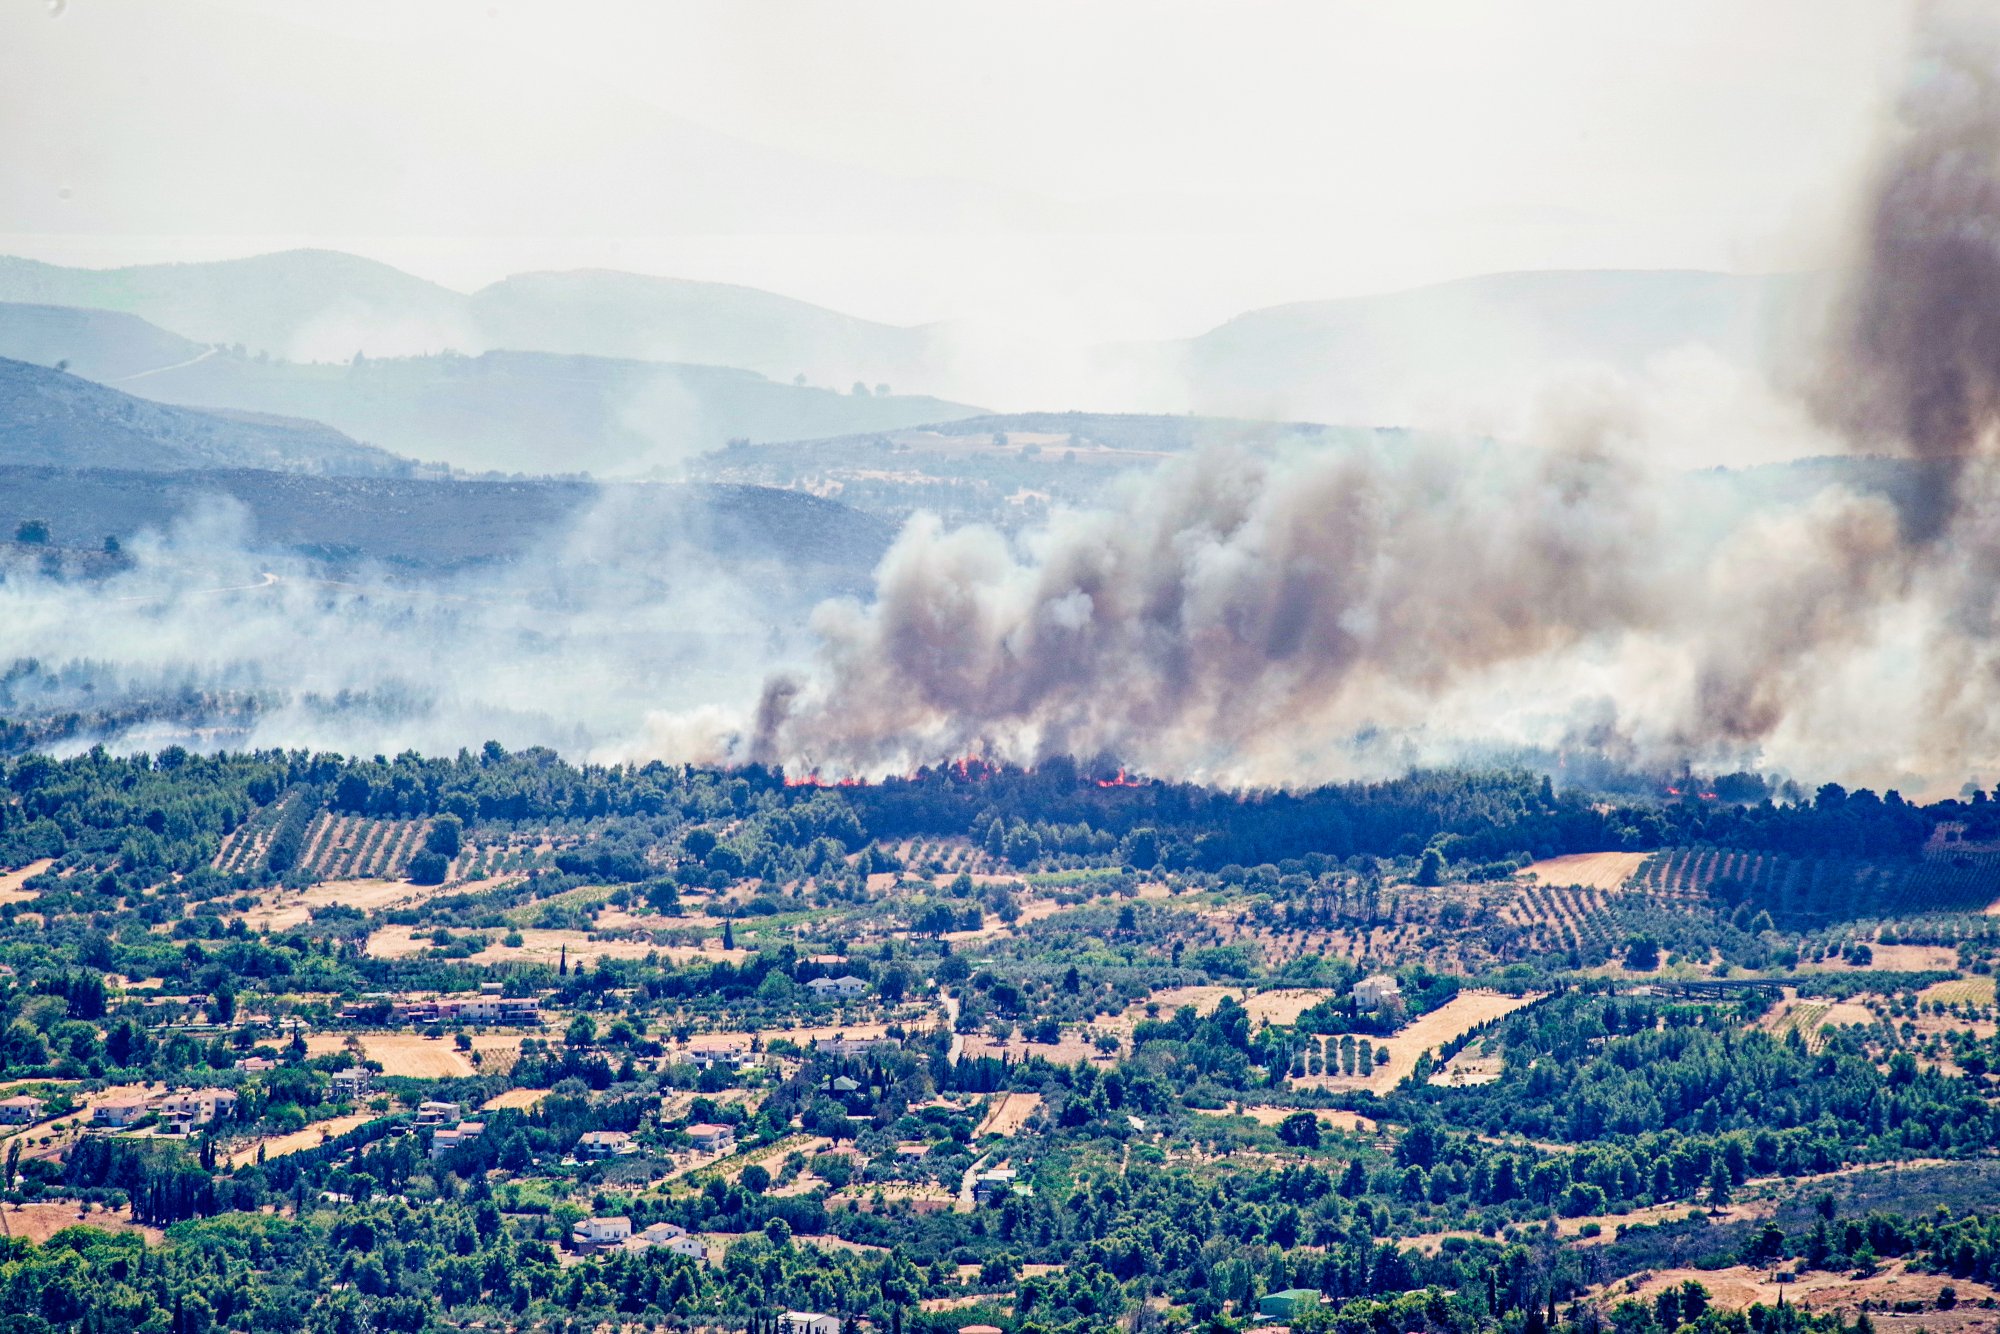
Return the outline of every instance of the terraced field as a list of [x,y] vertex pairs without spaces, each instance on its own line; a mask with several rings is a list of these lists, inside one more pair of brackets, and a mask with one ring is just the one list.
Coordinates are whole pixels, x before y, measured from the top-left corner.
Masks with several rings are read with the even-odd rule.
[[1649,856],[1633,880],[1636,886],[1665,894],[1710,896],[1726,901],[1747,901],[1770,913],[1775,924],[1785,929],[1810,929],[1845,921],[1913,916],[1932,912],[1983,911],[2000,896],[2000,859],[1989,853],[1955,851],[1947,847],[1928,849],[1922,857],[1898,860],[1869,861],[1841,858],[1802,858],[1779,854],[1696,848],[1671,849]]

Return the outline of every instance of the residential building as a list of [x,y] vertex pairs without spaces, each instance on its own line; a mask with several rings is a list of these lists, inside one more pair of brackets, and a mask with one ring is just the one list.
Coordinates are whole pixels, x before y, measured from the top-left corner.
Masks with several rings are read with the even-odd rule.
[[455,1102],[426,1100],[420,1104],[416,1120],[417,1125],[442,1125],[458,1120],[461,1114],[461,1105]]
[[171,1134],[190,1134],[195,1128],[227,1118],[233,1112],[238,1100],[238,1094],[226,1089],[204,1089],[186,1092],[159,1099],[154,1106]]
[[686,1060],[700,1068],[707,1069],[719,1065],[734,1069],[741,1065],[751,1057],[747,1045],[739,1042],[713,1042],[689,1046]]
[[1259,1305],[1259,1317],[1292,1318],[1318,1308],[1321,1303],[1322,1294],[1318,1290],[1295,1288],[1270,1293],[1261,1299]]
[[276,1068],[276,1062],[269,1058],[254,1056],[239,1059],[234,1063],[236,1070],[248,1072],[266,1072]]
[[151,1112],[151,1100],[146,1098],[123,1098],[100,1103],[92,1108],[92,1123],[114,1127],[124,1127],[134,1124]]
[[581,1136],[578,1145],[578,1152],[587,1157],[599,1158],[636,1152],[630,1133],[619,1131],[589,1131]]
[[708,1123],[696,1123],[688,1126],[686,1131],[696,1150],[725,1154],[733,1152],[735,1148],[734,1130],[731,1126]]
[[630,1217],[598,1217],[582,1220],[575,1224],[572,1231],[572,1244],[575,1249],[586,1254],[624,1244],[633,1235]]
[[841,1334],[841,1320],[837,1315],[789,1311],[782,1314],[779,1319],[781,1334]]
[[1400,984],[1393,975],[1377,974],[1363,979],[1355,984],[1352,993],[1358,1005],[1367,1009],[1378,1009],[1390,1004],[1401,1002]]
[[865,994],[868,988],[867,981],[849,974],[838,977],[813,979],[805,985],[816,996],[822,998],[849,998]]
[[44,1104],[41,1099],[28,1095],[19,1095],[0,1100],[0,1123],[21,1124],[33,1122],[41,1116]]
[[486,1128],[483,1122],[466,1121],[452,1126],[442,1126],[433,1132],[431,1150],[431,1157],[436,1160],[455,1149],[478,1138]]
[[893,1037],[883,1036],[866,1038],[844,1038],[820,1039],[815,1042],[815,1050],[838,1057],[858,1057],[881,1051],[892,1051],[901,1049],[901,1040]]
[[366,1095],[372,1088],[371,1072],[362,1067],[357,1066],[333,1072],[329,1077],[329,1094],[336,1101],[355,1101]]

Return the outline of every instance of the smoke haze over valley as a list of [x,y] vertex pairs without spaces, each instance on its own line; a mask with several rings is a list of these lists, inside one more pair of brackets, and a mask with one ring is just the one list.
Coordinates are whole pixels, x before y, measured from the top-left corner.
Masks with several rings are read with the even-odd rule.
[[1977,11],[1931,5],[1911,12],[1849,142],[1822,149],[1815,217],[1763,238],[1768,272],[1560,265],[1247,310],[1197,333],[1097,340],[1053,311],[1038,329],[997,308],[922,323],[860,317],[746,285],[576,266],[456,286],[329,248],[120,267],[0,260],[0,478],[8,505],[1,715],[55,746],[319,745],[382,753],[488,736],[603,759],[704,759],[871,777],[972,755],[1030,765],[1061,753],[1223,783],[1285,786],[1495,756],[1555,767],[1578,755],[1646,769],[1742,768],[1934,789],[2000,766],[2000,665],[1989,573],[2000,559],[1991,446],[2000,371],[1985,313],[2000,267],[1990,227],[2000,155],[1996,47]]

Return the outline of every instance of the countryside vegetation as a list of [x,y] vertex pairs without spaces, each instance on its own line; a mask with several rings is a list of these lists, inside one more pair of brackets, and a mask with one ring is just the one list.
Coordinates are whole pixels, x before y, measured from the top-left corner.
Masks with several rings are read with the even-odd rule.
[[493,744],[452,755],[18,753],[0,764],[0,1319],[7,1333],[540,1330],[1252,1330],[1553,1334],[1984,1329],[2000,1321],[2000,1042],[1992,966],[2000,938],[2000,803],[1983,790],[1931,804],[1830,785],[1808,793],[1743,774],[1568,788],[1529,772],[1440,771],[1298,792],[1225,792],[1060,758],[1030,771],[967,761],[869,785],[825,786],[774,770],[588,765]]

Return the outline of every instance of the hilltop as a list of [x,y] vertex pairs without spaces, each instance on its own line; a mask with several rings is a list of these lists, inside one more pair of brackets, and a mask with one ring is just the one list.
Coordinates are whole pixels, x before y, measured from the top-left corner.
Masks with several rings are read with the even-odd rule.
[[0,358],[0,464],[166,471],[200,468],[257,468],[291,472],[402,475],[414,468],[408,460],[358,442],[327,426],[286,417],[239,412],[196,411],[145,401],[59,370]]

